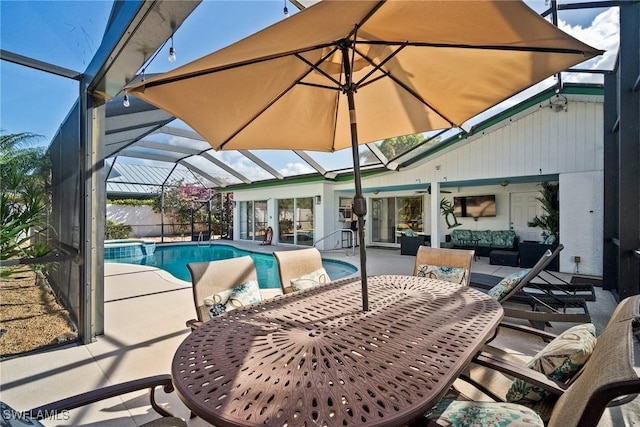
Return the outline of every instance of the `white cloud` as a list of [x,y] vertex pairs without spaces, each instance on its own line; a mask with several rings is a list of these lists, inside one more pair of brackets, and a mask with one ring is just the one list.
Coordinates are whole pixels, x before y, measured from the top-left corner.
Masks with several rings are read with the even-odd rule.
[[288,176],[306,174],[316,172],[315,170],[306,164],[295,162],[297,163],[287,163],[284,168],[279,169],[279,172],[285,176]]
[[230,163],[230,166],[239,173],[247,177],[252,180],[261,180],[273,178],[271,174],[259,167],[249,160],[245,158],[241,159],[238,159],[232,163]]
[[[618,52],[620,32],[619,27],[619,9],[613,6],[595,17],[590,26],[584,27],[578,25],[572,26],[563,21],[559,21],[559,28],[587,44],[601,50],[606,52],[602,55],[597,57],[576,66],[576,68],[595,70],[612,70],[614,66]],[[602,76],[586,74],[573,73],[567,75],[565,80],[572,82],[602,82]]]

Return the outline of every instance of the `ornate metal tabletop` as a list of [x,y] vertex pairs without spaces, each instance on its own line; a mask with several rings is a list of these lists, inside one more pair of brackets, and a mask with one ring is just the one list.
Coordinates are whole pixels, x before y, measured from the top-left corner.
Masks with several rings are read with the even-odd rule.
[[373,276],[368,280],[370,311],[362,312],[360,280],[341,281],[271,299],[226,313],[204,324],[189,335],[179,347],[173,359],[172,372],[177,393],[194,413],[217,426],[398,426],[416,419],[435,405],[478,350],[494,332],[503,315],[501,305],[486,295],[471,288],[432,279],[409,276]]

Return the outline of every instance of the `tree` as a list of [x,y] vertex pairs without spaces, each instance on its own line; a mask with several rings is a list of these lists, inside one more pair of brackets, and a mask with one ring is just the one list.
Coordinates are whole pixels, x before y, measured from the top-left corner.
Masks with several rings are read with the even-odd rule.
[[555,236],[557,242],[559,239],[559,184],[555,184],[547,182],[540,183],[542,196],[537,198],[542,204],[542,207],[545,213],[539,216],[534,217],[528,224],[531,227],[540,227],[543,231],[542,236],[546,238],[551,235]]
[[[164,190],[164,198],[161,190],[154,197],[153,210],[158,213],[162,212],[162,204],[164,200],[164,213],[170,220],[174,232],[185,232],[189,231],[191,221],[192,209],[193,207],[194,223],[204,223],[208,221],[208,212],[199,201],[210,200],[213,196],[214,192],[206,188],[191,185],[179,183],[179,185]],[[211,206],[214,213],[218,210]],[[212,222],[216,223],[215,214]],[[213,198],[214,202],[218,198]]]
[[[36,229],[46,228],[47,199],[49,167],[45,149],[34,145],[41,136],[26,132],[15,134],[0,134],[0,258],[4,260],[12,258],[34,258],[42,256],[50,251],[46,242],[38,242],[32,239],[32,232]],[[13,268],[3,268],[0,275],[4,277],[14,274],[17,270]]]
[[[428,146],[432,146],[437,144],[441,141],[439,137],[434,138],[425,142],[425,139],[422,133],[418,133],[390,138],[384,140],[377,146],[387,159],[392,160],[400,156],[415,147],[425,144]],[[363,152],[362,156],[365,161],[377,161],[377,159],[371,151],[368,150]]]

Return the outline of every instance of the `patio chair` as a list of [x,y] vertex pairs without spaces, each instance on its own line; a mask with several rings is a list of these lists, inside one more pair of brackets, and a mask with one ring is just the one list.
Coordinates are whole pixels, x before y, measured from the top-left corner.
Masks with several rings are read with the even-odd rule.
[[[592,352],[582,367],[566,382],[550,378],[532,369],[512,364],[502,359],[495,358],[493,354],[480,353],[473,361],[485,368],[508,374],[553,395],[532,406],[530,401],[523,400],[513,403],[491,402],[458,401],[448,398],[442,400],[426,417],[435,425],[451,425],[446,423],[454,417],[458,420],[465,419],[465,424],[476,425],[483,425],[478,416],[489,419],[498,424],[502,421],[530,425],[567,426],[579,426],[596,425],[606,407],[625,404],[634,399],[640,391],[640,379],[634,368],[634,336],[640,333],[640,296],[633,296],[624,300],[618,305],[604,331],[598,338]],[[479,380],[483,386],[490,380],[485,377]],[[537,334],[546,335],[541,331],[531,331]]]
[[465,286],[469,284],[469,280],[472,262],[474,258],[475,250],[434,248],[426,246],[420,246],[417,252],[413,275],[434,278],[460,284]]
[[0,402],[0,424],[11,427],[24,426],[43,426],[39,421],[54,416],[68,416],[67,411],[110,398],[142,390],[148,389],[151,407],[163,417],[142,425],[148,427],[187,427],[185,421],[174,416],[155,401],[155,394],[157,387],[162,387],[165,393],[170,393],[174,390],[170,375],[159,375],[151,377],[139,379],[90,391],[85,393],[50,403],[29,410],[20,412],[12,408],[4,402]]
[[205,299],[210,296],[231,290],[235,287],[253,281],[257,283],[258,278],[256,268],[253,259],[249,256],[240,257],[213,261],[192,263],[188,263],[187,266],[191,276],[194,302],[196,310],[197,319],[187,320],[186,325],[193,330],[200,326],[204,322],[210,319],[209,308],[205,303]]
[[[532,382],[541,381],[540,387],[552,394],[561,395],[568,385],[547,379],[542,374],[535,372],[527,365],[523,361],[521,357],[515,356],[504,350],[497,347],[490,343],[485,346],[469,368],[461,377],[462,380],[472,385],[483,394],[496,401],[504,401],[507,397],[506,393],[511,386],[514,376],[523,379],[532,378]],[[610,318],[607,327],[629,319],[640,318],[640,296],[632,296],[622,301],[617,305]],[[549,343],[561,336],[522,325],[502,322],[500,327],[505,329],[514,330],[521,334],[522,339],[539,338],[544,342]],[[545,399],[538,402],[529,402],[527,405],[541,414],[543,420],[547,421],[555,399]],[[472,400],[478,395],[466,389],[466,393]],[[456,389],[464,394],[464,387],[458,384]],[[561,350],[562,357],[567,354],[566,347]],[[547,350],[544,358],[551,360]],[[547,347],[537,354],[544,354]],[[592,325],[582,325],[594,329]]]
[[[548,249],[533,268],[519,271],[504,278],[489,290],[485,288],[479,288],[498,300],[503,306],[506,317],[517,318],[527,320],[533,326],[539,329],[544,329],[547,324],[554,321],[561,322],[586,323],[591,321],[587,305],[585,299],[571,296],[559,296],[549,292],[540,291],[535,293],[524,290],[531,285],[531,281],[539,275],[551,261],[564,247],[560,245],[552,252]],[[530,306],[528,310],[519,307],[523,305]],[[473,281],[470,286],[475,287]]]
[[[317,248],[308,248],[306,249],[279,251],[274,251],[273,254],[275,256],[278,266],[282,292],[286,294],[300,289],[292,285],[292,281],[301,280],[309,280],[310,285],[313,282],[319,283],[331,281],[323,267],[321,254]],[[324,278],[321,277],[324,273]]]

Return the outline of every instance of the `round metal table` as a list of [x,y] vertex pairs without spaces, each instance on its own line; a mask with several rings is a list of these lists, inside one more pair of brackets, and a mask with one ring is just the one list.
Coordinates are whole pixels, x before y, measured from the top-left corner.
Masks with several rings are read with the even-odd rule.
[[348,426],[353,425],[398,426],[416,419],[433,407],[480,348],[494,333],[502,316],[502,309],[499,303],[474,289],[432,279],[409,276],[374,276],[369,278],[370,311],[363,313],[361,305],[361,285],[359,280],[344,280],[275,298],[232,311],[204,324],[189,335],[178,348],[172,364],[172,373],[177,394],[194,413],[217,426]]

